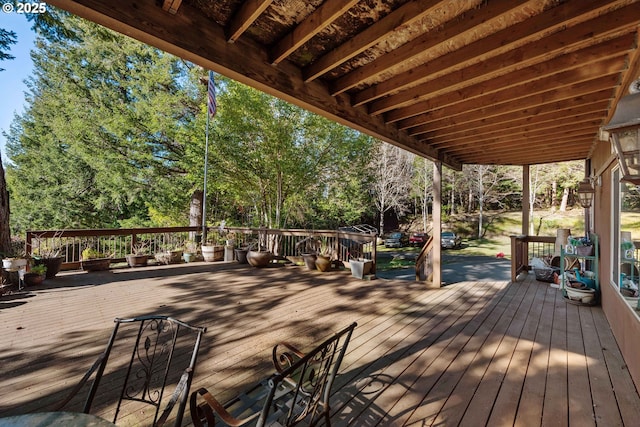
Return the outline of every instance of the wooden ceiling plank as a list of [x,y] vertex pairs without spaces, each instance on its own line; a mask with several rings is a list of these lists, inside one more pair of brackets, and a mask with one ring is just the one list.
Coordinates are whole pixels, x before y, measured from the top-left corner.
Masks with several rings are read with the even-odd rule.
[[433,92],[427,92],[433,87],[431,82],[414,87],[409,90],[374,101],[368,107],[369,113],[375,115],[397,109],[386,118],[393,122],[440,107],[458,102],[465,102],[475,97],[483,96],[493,92],[503,90],[554,75],[567,70],[583,69],[575,74],[580,74],[589,64],[613,58],[631,50],[636,35],[629,33],[606,42],[589,46],[573,52],[555,57],[545,62],[538,62],[525,68],[516,69],[505,74],[467,86],[462,90],[453,90],[441,89],[442,94],[434,96]]
[[558,124],[542,128],[528,127],[513,130],[507,129],[501,132],[497,132],[490,134],[479,135],[476,137],[469,136],[462,138],[451,139],[446,141],[439,139],[428,139],[430,145],[435,148],[439,149],[446,147],[447,151],[452,152],[461,149],[465,150],[474,146],[482,146],[487,143],[495,142],[515,144],[519,141],[528,140],[533,142],[537,139],[542,139],[547,138],[551,135],[557,137],[558,135],[567,136],[577,133],[582,135],[588,128],[587,132],[591,132],[600,126],[602,121],[601,117],[585,116],[570,120],[558,121]]
[[507,101],[496,105],[475,103],[473,108],[465,104],[458,104],[411,118],[421,117],[421,120],[415,122],[421,124],[410,130],[410,135],[415,135],[417,128],[428,131],[438,127],[456,126],[457,124],[482,118],[489,118],[510,112],[538,106],[565,99],[571,99],[605,89],[611,89],[619,79],[619,73],[604,76],[591,80],[564,87],[530,95],[511,102]]
[[[413,112],[406,117],[432,116],[430,112],[445,110],[450,111],[458,111],[462,108],[466,111],[471,111],[486,105],[497,105],[507,102],[511,102],[540,93],[558,90],[605,76],[620,73],[625,56],[620,56],[618,60],[614,61],[608,58],[586,65],[580,70],[570,69],[556,74],[549,78],[542,78],[538,80],[528,81],[520,85],[510,86],[503,90],[494,90],[490,88],[485,89],[485,84],[472,88],[468,88],[469,92],[460,93],[459,92],[441,96],[431,100],[419,103],[405,109]],[[469,93],[469,99],[463,99]]]
[[500,20],[504,14],[517,8],[530,0],[499,0],[484,3],[479,9],[469,11],[465,15],[465,19],[448,21],[435,31],[431,31],[402,46],[401,46],[369,63],[350,72],[332,82],[330,91],[333,95],[341,93],[361,84],[367,80],[375,77],[402,63],[423,55],[427,51],[432,48],[464,34],[493,20]]
[[[523,47],[517,52],[522,54],[525,49],[524,45],[537,39],[542,34],[546,34],[555,30],[561,30],[567,26],[566,16],[575,16],[574,21],[591,19],[599,11],[606,6],[611,6],[611,2],[606,0],[597,0],[592,2],[567,2],[531,18],[522,23],[497,32],[493,34],[420,66],[394,76],[380,83],[358,92],[354,98],[354,105],[359,105],[393,93],[399,90],[422,83],[438,74],[453,71],[467,63],[482,61],[495,61],[495,57],[517,47]],[[593,33],[611,18],[606,16],[594,21],[595,25],[582,37],[586,39],[591,38]],[[637,6],[624,8],[636,16],[638,12]]]
[[163,10],[172,14],[176,14],[181,4],[182,0],[164,0],[162,8]]
[[[593,129],[592,131],[566,136],[549,135],[527,140],[521,140],[507,144],[497,141],[492,143],[478,144],[472,145],[466,148],[458,148],[452,151],[454,155],[462,157],[466,156],[479,157],[485,156],[504,155],[511,153],[525,153],[546,146],[550,149],[555,150],[578,148],[585,140],[589,140],[593,138]],[[583,146],[580,148],[584,151],[589,149]]]
[[227,36],[227,41],[230,43],[234,43],[258,18],[271,4],[274,0],[247,0],[242,3],[240,8],[233,17],[228,27]]
[[321,82],[304,83],[300,70],[287,61],[283,61],[278,67],[273,67],[269,62],[267,53],[261,47],[246,37],[238,39],[236,43],[227,43],[223,28],[207,18],[187,2],[180,7],[181,14],[169,15],[153,2],[133,3],[129,0],[113,0],[106,2],[99,0],[49,0],[50,4],[107,27],[221,74],[332,120],[421,156],[442,162],[449,167],[460,170],[462,166],[457,160],[435,150],[400,131],[394,126],[385,124],[382,120],[368,115],[364,109],[352,108],[348,96],[331,97],[325,85]]
[[422,134],[422,138],[426,139],[432,142],[432,146],[436,147],[445,146],[449,144],[460,143],[468,140],[477,141],[498,137],[505,135],[513,135],[530,131],[534,128],[540,131],[544,131],[553,130],[559,127],[569,127],[577,123],[597,120],[602,121],[602,115],[607,106],[596,111],[591,111],[583,114],[569,115],[554,119],[552,115],[548,114],[544,120],[513,122],[506,126],[493,126],[489,128],[481,130],[477,129],[470,129],[464,132],[443,135],[437,132]]
[[390,33],[402,25],[407,25],[431,13],[435,7],[439,5],[440,1],[434,0],[420,0],[407,3],[397,9],[364,30],[343,44],[318,59],[303,70],[304,81],[308,82],[314,80],[339,65],[347,61],[383,40]]
[[519,164],[526,163],[527,159],[535,158],[538,164],[543,163],[555,163],[564,161],[585,159],[588,154],[584,147],[588,145],[588,138],[573,140],[571,145],[550,148],[526,147],[522,147],[518,150],[510,150],[506,151],[496,150],[488,152],[472,153],[463,153],[460,157],[465,163],[476,164]]
[[359,0],[329,0],[320,5],[313,13],[298,25],[295,29],[280,40],[271,50],[270,56],[272,65],[275,65],[279,63],[314,36],[332,23],[359,2]]
[[559,115],[570,109],[579,105],[590,104],[603,101],[609,102],[607,97],[611,95],[611,88],[607,87],[602,90],[577,96],[573,98],[567,98],[559,100],[553,100],[537,105],[525,107],[521,109],[504,113],[490,117],[478,116],[480,117],[470,118],[463,123],[459,123],[453,126],[447,123],[441,123],[441,127],[433,123],[429,126],[425,126],[425,130],[421,132],[417,132],[416,128],[424,124],[423,122],[419,122],[407,123],[408,127],[401,127],[401,129],[408,130],[422,134],[427,134],[434,131],[460,128],[465,129],[480,128],[489,124],[498,125],[507,124],[514,120],[525,119],[544,114],[555,113]]

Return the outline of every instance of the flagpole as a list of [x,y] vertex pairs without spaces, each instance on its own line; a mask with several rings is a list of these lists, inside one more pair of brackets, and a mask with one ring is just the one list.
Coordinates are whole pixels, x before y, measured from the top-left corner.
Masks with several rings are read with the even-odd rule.
[[202,239],[201,244],[206,244],[207,235],[206,218],[206,210],[207,188],[208,162],[209,130],[210,118],[209,109],[207,109],[206,129],[205,144],[204,171],[203,197],[202,198]]
[[202,196],[202,244],[206,244],[207,235],[206,218],[207,181],[208,169],[209,133],[210,123],[210,119],[215,116],[217,109],[215,95],[215,85],[213,72],[210,70],[208,74],[207,93],[207,114],[206,125],[205,148],[204,171],[203,198]]

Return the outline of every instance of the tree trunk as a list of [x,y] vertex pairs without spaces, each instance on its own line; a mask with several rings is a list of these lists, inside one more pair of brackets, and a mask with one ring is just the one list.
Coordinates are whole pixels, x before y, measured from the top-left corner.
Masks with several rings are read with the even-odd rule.
[[566,210],[569,192],[568,193],[568,188],[565,188],[563,192],[562,200],[559,211],[561,212],[565,212]]
[[6,184],[1,155],[0,157],[0,253],[6,254],[10,252],[11,248],[10,221],[9,195]]
[[557,207],[557,181],[553,180],[552,184],[551,197],[551,211],[554,213]]
[[[195,190],[192,194],[190,203],[189,220],[189,226],[202,226],[202,212],[203,190]],[[189,232],[189,240],[196,241],[197,232]]]

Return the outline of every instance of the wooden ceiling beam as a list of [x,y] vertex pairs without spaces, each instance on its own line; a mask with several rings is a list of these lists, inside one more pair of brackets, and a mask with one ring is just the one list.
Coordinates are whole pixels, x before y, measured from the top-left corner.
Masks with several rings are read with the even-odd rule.
[[227,34],[227,41],[230,43],[234,43],[258,18],[271,4],[274,0],[245,0],[238,11],[234,15],[228,27]]
[[324,55],[308,66],[303,71],[304,80],[307,82],[314,80],[336,67],[368,49],[386,38],[389,34],[402,25],[407,25],[431,13],[441,2],[437,0],[421,0],[409,2],[403,5],[397,9],[364,30],[340,46]]
[[272,66],[264,48],[247,37],[240,38],[234,43],[228,43],[222,27],[202,14],[200,10],[187,3],[182,4],[179,14],[171,15],[166,13],[152,1],[111,0],[107,2],[100,0],[50,0],[49,3],[82,17],[175,55],[252,87],[379,139],[393,144],[420,156],[439,161],[456,170],[460,170],[462,166],[457,160],[420,143],[414,138],[377,118],[368,115],[363,108],[353,108],[347,96],[332,97],[322,82],[304,83],[300,70],[288,61],[283,61],[276,67]]
[[577,118],[569,125],[565,122],[561,125],[562,120],[555,126],[550,126],[543,128],[527,127],[510,131],[507,129],[503,132],[498,132],[488,135],[479,135],[475,138],[469,137],[451,140],[446,142],[436,139],[430,139],[429,144],[433,147],[439,149],[446,145],[447,150],[453,153],[457,153],[457,151],[464,150],[489,146],[496,143],[505,144],[505,143],[516,144],[519,142],[534,142],[545,139],[549,137],[568,136],[576,133],[581,134],[585,132],[591,132],[599,127],[602,121],[601,117],[585,116],[586,117]]
[[542,149],[522,150],[520,152],[502,153],[498,152],[489,154],[482,153],[478,159],[464,156],[462,160],[469,164],[484,164],[507,165],[529,165],[554,163],[579,160],[584,160],[589,154],[579,147],[589,144],[587,139],[582,141],[577,141],[577,148],[570,148]]
[[[360,105],[364,102],[370,102],[379,98],[432,79],[436,76],[462,68],[466,64],[488,61],[498,63],[494,57],[516,49],[519,54],[525,54],[526,49],[525,45],[538,39],[550,33],[559,31],[567,27],[566,16],[575,16],[573,25],[597,17],[599,12],[606,7],[611,7],[611,2],[606,0],[597,0],[592,2],[567,2],[561,4],[527,20],[522,24],[508,27],[489,36],[478,40],[448,54],[390,78],[380,83],[358,92],[354,97],[354,105]],[[595,25],[587,29],[580,27],[585,32],[580,34],[583,39],[591,39],[593,34],[610,19],[609,15],[593,20]],[[638,14],[637,5],[633,5],[623,9],[634,15]],[[569,33],[573,31],[566,29]],[[555,38],[562,39],[556,35]]]
[[506,113],[490,117],[479,117],[471,118],[453,126],[434,126],[418,133],[427,135],[431,132],[461,129],[472,129],[490,125],[497,126],[505,125],[515,120],[529,119],[532,117],[548,114],[562,115],[567,111],[579,105],[586,105],[604,101],[609,102],[608,97],[611,92],[611,88],[605,88],[601,90],[572,98],[559,100],[554,100],[539,105],[526,107],[519,110],[506,112]]
[[397,48],[368,64],[354,70],[335,80],[331,85],[330,91],[333,95],[344,92],[384,73],[403,62],[410,61],[422,56],[429,50],[448,41],[459,37],[479,26],[483,26],[492,21],[501,19],[502,15],[520,7],[529,0],[500,0],[485,3],[479,8],[465,12],[465,19],[448,21],[435,31],[429,31],[411,42]]
[[320,5],[312,14],[303,21],[291,32],[284,37],[272,48],[270,53],[271,63],[275,65],[283,60],[314,36],[332,23],[359,2],[359,0],[328,0]]
[[176,14],[182,2],[182,0],[164,0],[163,3],[162,9],[167,12],[171,14]]
[[444,146],[448,147],[469,142],[488,140],[505,136],[516,136],[522,133],[535,131],[544,132],[550,132],[559,131],[558,128],[567,129],[585,122],[591,123],[595,121],[602,122],[602,114],[605,109],[599,109],[598,111],[577,115],[558,117],[554,120],[551,120],[512,124],[495,129],[485,130],[469,130],[463,133],[455,135],[440,135],[436,133],[422,134],[423,138],[429,141],[431,146],[438,148]]
[[[615,85],[619,78],[619,73],[602,76],[592,80],[586,81],[560,88],[554,88],[550,90],[529,95],[514,101],[507,101],[494,105],[490,103],[491,98],[485,99],[483,103],[475,101],[473,108],[467,104],[459,104],[410,118],[420,125],[411,128],[409,133],[413,135],[451,126],[483,118],[490,118],[504,114],[543,105],[562,100],[568,100],[602,90],[609,89]],[[574,101],[577,105],[579,101]]]
[[445,88],[438,90],[439,95],[435,96],[434,92],[428,92],[433,86],[430,82],[372,102],[368,107],[369,113],[375,115],[393,110],[386,118],[393,122],[457,102],[466,102],[473,98],[483,96],[493,92],[502,91],[525,83],[534,81],[570,70],[580,76],[590,64],[621,56],[630,51],[634,44],[635,34],[629,33],[615,39],[555,57],[545,62],[539,62],[524,68],[515,69],[505,74],[467,86],[463,89],[455,89],[449,90]]
[[[537,80],[528,81],[519,85],[509,86],[502,90],[496,90],[495,86],[491,87],[480,85],[470,88],[462,94],[458,92],[440,96],[434,99],[416,104],[405,109],[412,112],[408,117],[416,117],[433,116],[430,112],[446,110],[448,112],[461,110],[472,111],[487,105],[496,105],[504,103],[515,103],[521,99],[541,93],[556,91],[560,91],[564,88],[571,87],[581,83],[595,80],[603,76],[617,75],[623,66],[625,57],[620,55],[619,60],[613,61],[609,58],[586,65],[580,70],[571,69],[563,71],[548,78],[544,76]],[[468,93],[468,99],[464,98]],[[499,84],[499,79],[495,82]]]
[[552,138],[538,141],[534,144],[527,144],[513,145],[506,147],[504,145],[500,146],[488,147],[482,150],[469,150],[461,153],[460,157],[464,159],[472,158],[476,158],[483,163],[491,159],[511,157],[515,158],[519,157],[523,159],[527,157],[534,152],[542,153],[548,151],[551,155],[555,156],[561,153],[565,154],[575,152],[579,152],[583,154],[582,158],[584,158],[585,150],[585,142],[589,142],[592,138],[592,134],[580,136],[579,135],[563,138]]

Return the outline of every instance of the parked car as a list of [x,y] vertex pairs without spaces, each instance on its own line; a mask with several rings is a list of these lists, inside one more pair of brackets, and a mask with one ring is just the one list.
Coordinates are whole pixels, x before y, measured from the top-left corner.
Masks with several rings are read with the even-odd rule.
[[394,232],[388,235],[384,240],[384,244],[386,248],[397,247],[395,248],[400,248],[405,246],[407,241],[405,234],[401,232]]
[[441,247],[451,249],[459,248],[461,245],[461,238],[453,232],[449,231],[443,231],[441,234]]
[[412,233],[409,238],[409,245],[412,246],[422,246],[426,243],[427,239],[427,235],[424,233]]

